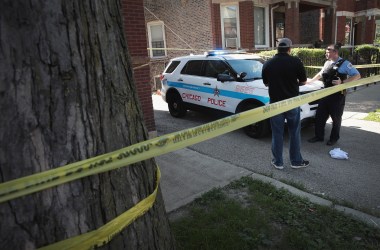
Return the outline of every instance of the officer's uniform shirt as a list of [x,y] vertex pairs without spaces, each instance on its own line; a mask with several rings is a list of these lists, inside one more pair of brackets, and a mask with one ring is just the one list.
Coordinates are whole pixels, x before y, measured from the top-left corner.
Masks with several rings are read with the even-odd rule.
[[[359,74],[359,71],[355,68],[353,66],[349,61],[345,60],[342,64],[338,69],[338,72],[341,74],[345,74],[351,77]],[[322,76],[323,72],[332,65],[337,63],[337,62],[343,58],[339,57],[336,62],[329,60],[327,60],[324,65],[322,69],[318,74]]]

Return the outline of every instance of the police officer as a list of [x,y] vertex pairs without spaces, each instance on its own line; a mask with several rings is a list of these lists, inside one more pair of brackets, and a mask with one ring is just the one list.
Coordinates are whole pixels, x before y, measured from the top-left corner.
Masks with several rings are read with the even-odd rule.
[[[324,141],[324,135],[326,123],[330,115],[332,121],[332,128],[328,142],[327,140],[327,145],[332,146],[340,139],[340,130],[345,102],[345,97],[346,91],[338,92],[323,98],[320,101],[316,112],[315,123],[315,136],[307,141],[314,143],[320,141]],[[339,57],[339,53],[340,45],[336,44],[331,44],[326,49],[326,56],[327,60],[324,65],[321,71],[315,75],[312,79],[308,80],[307,84],[322,78],[325,88],[344,83],[356,80],[361,78],[360,74],[357,69],[354,68],[350,62]]]

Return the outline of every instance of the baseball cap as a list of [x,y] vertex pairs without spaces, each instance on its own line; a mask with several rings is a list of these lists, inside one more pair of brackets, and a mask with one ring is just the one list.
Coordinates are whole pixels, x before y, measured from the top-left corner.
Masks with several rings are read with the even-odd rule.
[[292,41],[288,38],[283,38],[279,40],[278,48],[279,47],[291,47],[292,45]]

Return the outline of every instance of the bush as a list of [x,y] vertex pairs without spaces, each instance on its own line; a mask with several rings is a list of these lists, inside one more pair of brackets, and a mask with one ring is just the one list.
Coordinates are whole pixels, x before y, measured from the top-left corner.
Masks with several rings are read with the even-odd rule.
[[[342,48],[340,51],[340,57],[350,61],[353,65],[370,64],[375,64],[380,63],[380,48],[376,46],[368,44],[358,45],[353,51],[347,48]],[[315,48],[312,49],[308,48],[292,48],[291,53],[292,57],[293,56],[299,57],[304,64],[308,77],[312,77],[319,72],[319,69],[308,68],[307,66],[323,66],[326,60],[325,55],[325,49]],[[364,77],[379,74],[380,68],[378,67],[368,67],[359,69],[360,74]],[[257,54],[266,60],[274,56],[277,52],[277,50],[269,50],[267,51],[262,51]]]
[[[291,53],[292,56],[295,56],[299,58],[303,62],[304,66],[323,66],[324,63],[326,59],[325,58],[325,49],[315,48],[312,49],[308,48],[292,48]],[[260,56],[265,59],[268,59],[274,56],[277,52],[277,50],[271,50],[267,51],[263,51],[259,53],[259,57]],[[319,69],[313,69],[306,67],[307,77],[312,78],[315,74],[319,72]]]
[[379,53],[379,48],[375,46],[368,44],[364,44],[356,47],[354,51],[358,54],[360,63],[364,63],[367,64],[376,63],[377,59],[378,51]]
[[[305,62],[309,62],[311,59],[316,60],[323,63],[325,60],[325,51],[324,49],[320,49],[298,48],[292,48],[291,53],[292,57],[293,56],[299,57],[305,64]],[[263,51],[257,54],[260,56],[264,58],[268,58],[273,57],[276,53],[277,55],[277,50],[269,50],[267,51]],[[321,66],[319,65],[313,65],[316,66]]]

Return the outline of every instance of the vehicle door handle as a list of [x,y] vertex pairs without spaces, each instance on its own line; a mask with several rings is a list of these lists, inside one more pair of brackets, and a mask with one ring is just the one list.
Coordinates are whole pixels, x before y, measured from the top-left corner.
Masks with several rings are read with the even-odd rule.
[[205,82],[207,83],[203,83],[203,85],[207,85],[210,86],[212,84]]
[[180,78],[176,81],[184,81],[182,80],[184,79]]

